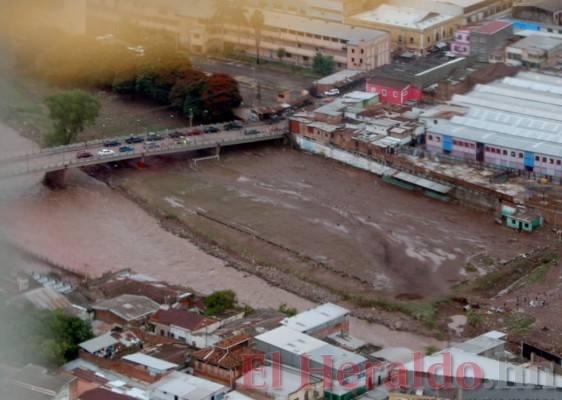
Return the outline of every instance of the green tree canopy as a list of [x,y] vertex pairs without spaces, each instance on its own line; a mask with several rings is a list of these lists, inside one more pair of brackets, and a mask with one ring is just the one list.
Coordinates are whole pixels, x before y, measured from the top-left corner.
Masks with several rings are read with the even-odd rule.
[[277,50],[277,56],[279,60],[281,60],[286,56],[286,52],[285,48],[281,47],[280,46]]
[[79,348],[78,344],[93,337],[93,333],[89,323],[75,316],[65,314],[60,310],[51,311],[45,310],[37,311],[30,308],[21,309],[20,307],[6,305],[4,301],[0,301],[0,339],[0,355],[3,360],[20,364],[35,363],[50,368],[54,368],[77,357]]
[[205,304],[207,308],[205,315],[209,316],[217,314],[222,312],[226,310],[234,309],[237,305],[237,297],[235,293],[231,290],[223,290],[214,292],[205,299]]
[[313,62],[313,70],[319,74],[324,76],[333,73],[335,65],[333,56],[327,56],[319,52],[314,55]]
[[99,114],[100,104],[93,96],[81,90],[72,90],[63,92],[49,96],[44,100],[49,110],[49,114],[54,126],[54,130],[47,138],[47,145],[66,145],[76,140],[78,134],[84,130],[86,126],[93,125]]

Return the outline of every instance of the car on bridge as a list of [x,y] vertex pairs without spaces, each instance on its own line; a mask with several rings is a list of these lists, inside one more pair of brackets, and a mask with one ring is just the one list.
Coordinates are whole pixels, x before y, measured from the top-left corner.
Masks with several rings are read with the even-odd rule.
[[96,153],[100,156],[104,156],[113,155],[115,154],[115,151],[108,149],[102,149]]
[[134,148],[131,146],[122,146],[119,148],[119,152],[123,153],[124,152],[130,152],[134,151]]
[[89,152],[85,151],[81,151],[76,154],[77,159],[89,158],[93,157],[93,154]]
[[188,130],[187,136],[197,136],[202,134],[203,132],[201,130],[197,129],[193,129],[189,131]]
[[160,147],[157,143],[150,141],[144,143],[144,148],[147,149],[151,149],[160,148]]
[[144,140],[145,139],[141,136],[129,136],[129,137],[125,139],[125,143],[129,144],[138,143],[142,143]]
[[248,129],[244,131],[244,134],[247,135],[255,135],[260,133],[260,131],[256,129]]
[[223,129],[228,131],[233,130],[238,130],[243,128],[243,126],[242,125],[238,123],[233,121],[228,123],[223,126]]
[[326,91],[325,90],[324,95],[327,96],[336,96],[340,94],[340,93],[339,89],[335,88],[333,88]]
[[149,141],[157,141],[164,140],[165,138],[164,136],[158,133],[156,133],[150,132],[149,134],[148,132],[147,139]]
[[203,132],[206,133],[216,133],[220,132],[220,129],[214,126],[208,126],[204,128]]
[[103,143],[104,147],[113,147],[120,146],[121,144],[121,142],[117,140],[107,140]]
[[175,132],[171,132],[168,134],[169,138],[174,138],[172,139],[180,138],[186,136],[186,134],[185,132],[177,131],[173,131]]

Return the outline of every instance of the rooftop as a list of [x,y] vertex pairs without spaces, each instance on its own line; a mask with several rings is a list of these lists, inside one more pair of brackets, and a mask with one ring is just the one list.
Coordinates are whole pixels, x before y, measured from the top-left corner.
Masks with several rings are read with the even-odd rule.
[[326,85],[333,84],[344,81],[357,75],[362,74],[362,71],[350,70],[342,70],[318,80],[316,83],[320,85]]
[[107,310],[117,315],[126,321],[133,321],[154,313],[159,308],[159,304],[144,296],[130,295],[126,294],[115,298],[102,301],[91,307],[96,310]]
[[90,353],[94,353],[100,350],[119,343],[119,341],[112,336],[110,332],[101,335],[87,341],[80,343],[79,346],[85,350]]
[[80,400],[133,400],[136,398],[126,395],[117,393],[107,389],[103,388],[95,388],[84,393],[80,395]]
[[[458,349],[452,348],[424,357],[421,364],[424,368],[421,372],[427,374],[431,373],[437,376],[449,376],[455,378],[460,378],[459,372],[463,374],[465,378],[475,378],[474,374],[475,368],[463,368],[463,366],[476,364],[479,368],[478,374],[482,380],[490,380],[494,382],[512,382],[516,385],[543,385],[545,388],[552,387],[562,388],[562,377],[538,370],[534,367],[526,368],[525,366],[504,362],[481,356],[468,353]],[[446,353],[450,355],[451,367],[446,369],[440,368],[435,369],[434,366],[438,363],[443,363]],[[414,371],[419,372],[420,368],[416,361],[412,361],[404,366],[406,371]]]
[[121,358],[133,363],[141,365],[157,371],[162,372],[173,369],[177,369],[178,365],[138,352],[133,354],[127,355]]
[[326,343],[320,340],[307,335],[284,326],[278,328],[257,336],[254,339],[266,343],[297,355],[308,354],[314,350],[322,347],[326,345]]
[[386,32],[370,29],[354,27],[341,23],[317,19],[309,18],[302,16],[287,14],[264,10],[263,13],[265,20],[265,26],[275,27],[283,30],[307,33],[324,37],[341,39],[350,44],[357,44],[363,40],[368,41],[388,35]]
[[508,46],[508,48],[525,49],[537,49],[547,51],[551,51],[558,48],[562,46],[562,38],[558,38],[549,36],[535,35],[530,35],[520,40],[515,43]]
[[493,349],[497,347],[505,344],[505,341],[495,337],[486,334],[467,340],[452,347],[472,354],[481,354],[485,352]]
[[155,390],[165,392],[170,395],[191,400],[202,400],[210,398],[213,394],[222,392],[224,393],[229,390],[224,386],[207,380],[183,373],[175,371],[161,379],[161,380],[151,385],[151,392]]
[[281,324],[287,327],[300,332],[305,332],[328,323],[332,321],[350,316],[350,311],[346,309],[331,303],[326,303],[315,308],[298,314],[292,317],[284,319]]
[[[300,371],[284,368],[280,369],[280,378],[281,385],[275,385],[274,378],[274,369],[270,366],[264,366],[262,370],[263,373],[254,370],[246,372],[246,374],[237,380],[237,386],[244,387],[244,384],[257,385],[264,383],[266,383],[265,392],[276,397],[277,398],[288,398],[289,395],[297,391],[302,387],[303,381]],[[275,371],[277,375],[279,372]]]
[[425,30],[435,25],[443,23],[456,17],[453,16],[441,14],[409,7],[403,7],[386,4],[382,4],[376,9],[363,12],[353,16],[352,19],[363,22],[370,23],[376,23],[398,27]]
[[52,393],[51,398],[63,389],[68,384],[75,379],[75,377],[66,373],[58,374],[49,372],[48,370],[42,367],[30,364],[28,364],[13,375],[10,379],[11,384],[24,389],[30,400],[34,399],[33,394],[41,391],[43,394],[48,393]]
[[216,320],[205,317],[199,314],[181,309],[169,308],[168,310],[160,309],[150,317],[150,320],[166,325],[172,325],[184,328],[190,331],[198,330],[217,322]]

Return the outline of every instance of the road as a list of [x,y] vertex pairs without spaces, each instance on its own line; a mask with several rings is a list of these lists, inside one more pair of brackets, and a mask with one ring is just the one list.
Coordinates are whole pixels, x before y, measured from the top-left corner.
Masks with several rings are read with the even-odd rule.
[[[120,145],[108,148],[112,153],[104,155],[99,152],[106,148],[102,140],[80,143],[28,153],[16,154],[0,159],[0,177],[6,177],[41,171],[45,172],[109,162],[154,155],[159,155],[210,148],[220,145],[221,147],[238,144],[267,140],[278,137],[287,131],[287,121],[282,121],[272,125],[252,125],[252,131],[257,132],[250,135],[244,134],[250,130],[247,128],[231,131],[222,130],[216,133],[204,133],[200,135],[177,139],[170,138],[167,131],[161,133],[165,139],[153,142],[154,148],[148,148],[145,143],[146,134],[142,143],[126,144],[125,140],[129,135],[116,138],[123,145],[130,146],[132,150],[123,152],[119,151]],[[78,158],[78,153],[86,151],[92,156],[85,158]]]
[[[204,57],[200,57],[192,56],[191,60],[194,67],[207,72],[225,72],[231,75],[239,81],[241,93],[246,106],[263,106],[270,107],[278,104],[277,99],[277,92],[285,90],[289,90],[295,95],[300,94],[302,89],[308,89],[316,78],[288,71],[272,69],[270,67],[257,65],[242,61],[210,56]],[[260,86],[261,101],[257,103],[256,98],[258,82]]]

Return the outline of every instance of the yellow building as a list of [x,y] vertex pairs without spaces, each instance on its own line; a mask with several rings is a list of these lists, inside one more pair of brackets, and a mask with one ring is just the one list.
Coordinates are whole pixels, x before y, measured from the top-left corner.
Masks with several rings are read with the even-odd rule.
[[362,12],[344,19],[347,24],[358,27],[387,31],[390,35],[391,49],[396,52],[411,51],[418,55],[424,55],[434,50],[436,45],[441,42],[447,42],[452,36],[454,31],[462,25],[463,15],[449,15],[408,7],[382,4],[372,10]]

